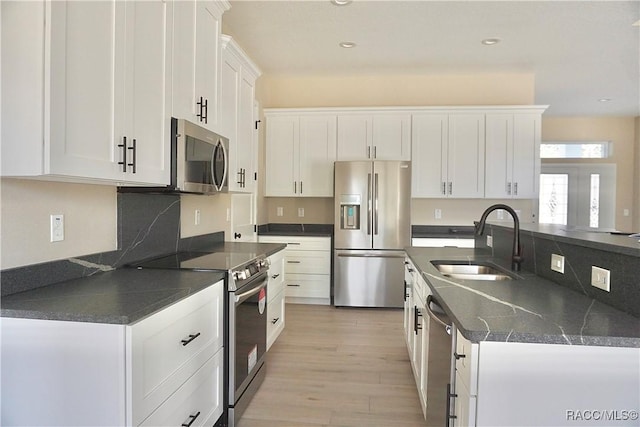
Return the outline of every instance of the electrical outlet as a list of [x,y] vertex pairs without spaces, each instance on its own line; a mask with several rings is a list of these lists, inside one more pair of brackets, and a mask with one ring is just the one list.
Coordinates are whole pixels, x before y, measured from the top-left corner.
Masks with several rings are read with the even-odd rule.
[[298,217],[304,217],[304,208],[298,208]]
[[591,277],[591,285],[610,293],[610,271],[605,269],[594,266],[592,266]]
[[486,243],[488,247],[492,247],[493,245],[493,240],[491,235],[487,235],[486,238]]
[[196,225],[200,225],[201,219],[201,214],[199,209],[196,209],[194,213],[194,224]]
[[627,217],[628,215],[629,217],[630,213],[629,209],[623,209],[623,216]]
[[278,217],[282,217],[283,215],[283,207],[277,207],[277,213],[276,213]]
[[50,217],[50,242],[64,241],[64,214],[51,214]]
[[442,217],[442,210],[440,209],[435,209],[434,214],[435,219],[441,219]]
[[564,274],[564,268],[565,260],[564,256],[556,254],[552,254],[551,257],[551,270]]

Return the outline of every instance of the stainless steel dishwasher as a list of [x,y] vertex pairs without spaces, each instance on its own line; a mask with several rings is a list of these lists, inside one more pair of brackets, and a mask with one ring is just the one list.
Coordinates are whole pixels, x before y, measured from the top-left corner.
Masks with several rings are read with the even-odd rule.
[[429,317],[427,370],[425,374],[427,375],[426,410],[426,426],[447,426],[449,413],[448,407],[450,389],[452,340],[452,323],[447,315],[432,295],[427,295],[425,307]]

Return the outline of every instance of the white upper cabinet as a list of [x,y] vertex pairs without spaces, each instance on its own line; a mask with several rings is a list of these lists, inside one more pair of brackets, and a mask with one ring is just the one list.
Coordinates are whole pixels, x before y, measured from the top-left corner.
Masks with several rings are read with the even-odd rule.
[[258,156],[256,120],[255,113],[255,86],[257,77],[262,73],[245,53],[230,37],[222,35],[222,55],[220,101],[220,133],[229,138],[230,144],[230,157],[229,190],[239,192],[255,192],[256,186]]
[[339,113],[338,118],[337,160],[410,160],[410,137],[411,115],[406,113],[388,112],[384,113],[365,114],[357,113]]
[[484,198],[484,114],[474,113],[465,114],[459,113],[451,114],[417,113],[412,116],[412,145],[413,149],[412,164],[412,197],[437,198],[449,197],[462,198]]
[[173,87],[174,95],[172,113],[174,117],[188,120],[215,132],[223,133],[217,128],[220,121],[219,112],[219,103],[221,51],[220,42],[222,14],[230,8],[229,3],[223,0],[181,0],[174,3],[175,13],[174,36],[175,40],[173,61],[174,71]]
[[47,176],[52,179],[138,184],[164,185],[169,184],[171,79],[172,3],[159,1],[147,2],[106,1],[102,2],[2,2],[2,38],[13,41],[10,48],[2,50],[3,73],[2,78],[2,172],[3,176]]
[[291,110],[287,115],[273,114],[265,111],[267,131],[266,144],[266,196],[295,197],[333,197],[333,164],[336,159],[336,115],[319,113],[297,114]]
[[540,168],[540,157],[539,153],[541,112],[535,113],[499,113],[486,115],[486,182],[485,197],[490,198],[523,198],[528,199],[537,197]]

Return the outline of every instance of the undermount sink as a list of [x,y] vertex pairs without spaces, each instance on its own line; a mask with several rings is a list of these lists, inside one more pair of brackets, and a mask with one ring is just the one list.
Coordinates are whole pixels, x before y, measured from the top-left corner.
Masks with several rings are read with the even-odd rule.
[[441,272],[443,276],[456,279],[494,281],[511,280],[514,278],[513,277],[500,268],[488,264],[472,263],[465,263],[453,261],[433,261],[432,264]]

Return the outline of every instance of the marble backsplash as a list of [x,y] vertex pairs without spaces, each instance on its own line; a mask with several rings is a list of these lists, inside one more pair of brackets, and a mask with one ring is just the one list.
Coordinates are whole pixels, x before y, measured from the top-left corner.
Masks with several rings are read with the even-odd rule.
[[[635,316],[640,318],[640,257],[582,246],[557,239],[552,235],[541,236],[528,231],[521,231],[520,236],[523,258],[522,269],[532,272],[541,277]],[[513,245],[513,233],[511,229],[490,226],[493,237],[493,255],[510,262]],[[611,290],[607,292],[591,286],[591,266],[597,266],[611,271]],[[564,275],[550,269],[551,253],[563,255],[565,259]],[[484,238],[476,238],[476,247],[486,247]]]
[[[180,195],[133,193],[118,193],[118,213],[117,236],[118,246],[117,250],[4,270],[1,274],[1,295],[3,296],[36,288],[67,280],[84,277],[119,268],[133,262],[183,250],[196,249],[212,243],[224,241],[224,232],[215,233],[182,239],[180,235]],[[86,238],[90,238],[89,231]]]

